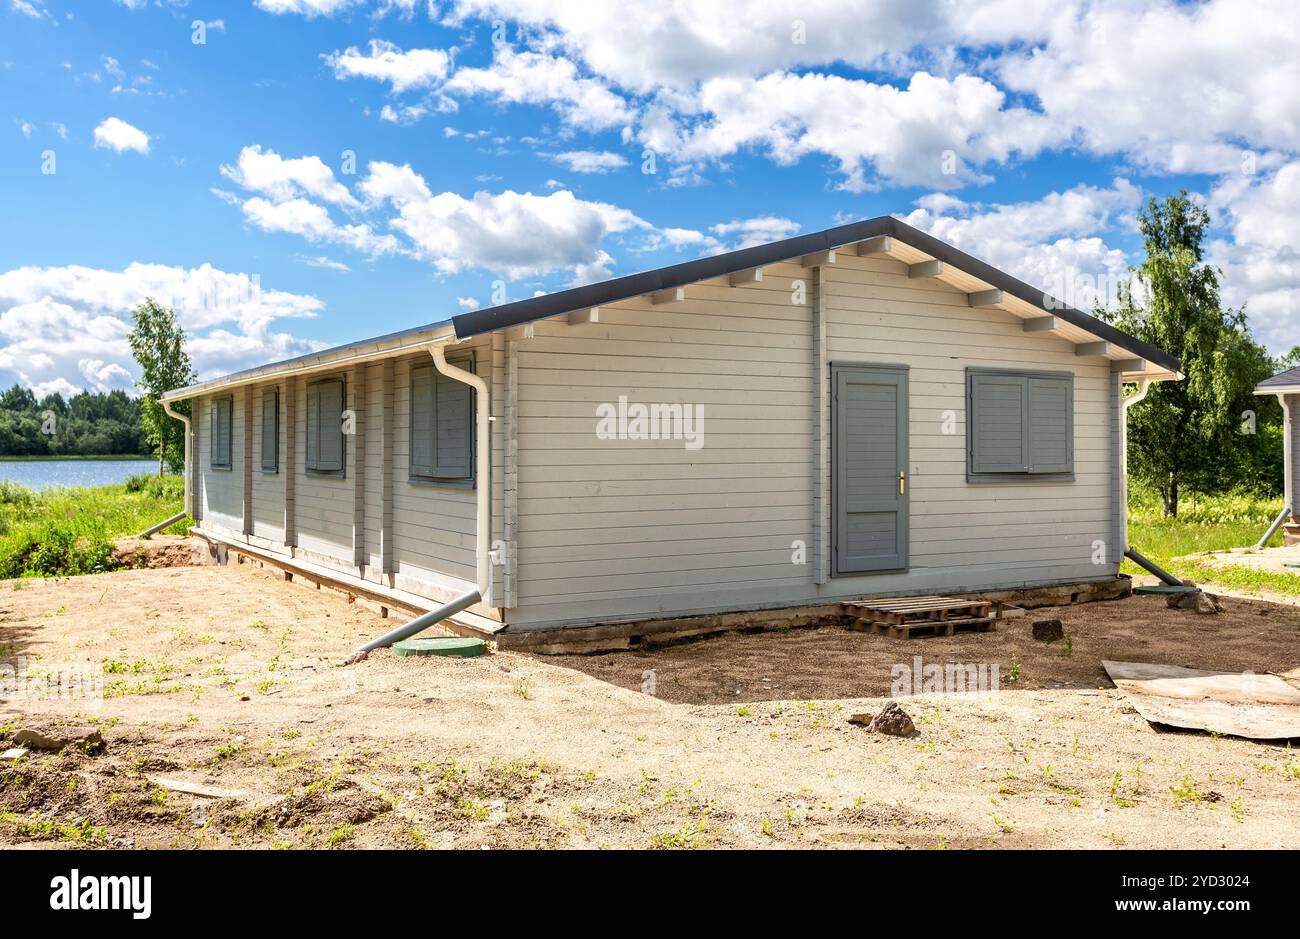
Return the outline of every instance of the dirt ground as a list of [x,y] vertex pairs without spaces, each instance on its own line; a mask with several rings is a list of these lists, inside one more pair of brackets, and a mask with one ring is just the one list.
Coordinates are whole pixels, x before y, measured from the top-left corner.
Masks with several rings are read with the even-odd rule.
[[[1219,617],[1167,609],[1159,597],[1033,611],[993,633],[899,640],[830,628],[729,635],[642,652],[544,658],[505,653],[467,660],[373,656],[353,667],[338,666],[355,645],[393,625],[331,593],[285,583],[268,573],[242,568],[180,567],[57,580],[0,583],[0,662],[18,671],[0,705],[0,752],[25,728],[71,738],[98,727],[104,743],[0,759],[0,845],[316,847],[870,847],[883,848],[1044,847],[1290,847],[1300,831],[1300,760],[1289,747],[1154,728],[1132,711],[1100,670],[1102,657],[1278,673],[1300,666],[1300,610],[1230,598]],[[849,714],[877,711],[891,692],[891,668],[915,662],[999,665],[998,694],[899,697],[920,732],[910,740],[874,734],[847,721]],[[1030,623],[1055,616],[1064,622],[1066,639],[1046,645],[1030,638]],[[204,797],[177,790],[195,783],[216,794]]]

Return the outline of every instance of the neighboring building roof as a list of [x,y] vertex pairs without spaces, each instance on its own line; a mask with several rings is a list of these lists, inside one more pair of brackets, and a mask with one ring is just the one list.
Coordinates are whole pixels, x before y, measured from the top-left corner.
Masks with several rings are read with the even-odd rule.
[[[970,255],[889,215],[843,226],[458,315],[444,321],[241,371],[164,394],[164,400],[179,400],[223,388],[281,375],[302,373],[390,354],[453,335],[460,340],[487,333],[771,265],[888,239],[888,247],[879,253],[910,264],[938,261],[940,273],[932,275],[972,294],[994,292],[998,297],[987,305],[1003,307],[1024,317],[1051,316],[1066,324],[1062,332],[1085,342],[1093,337],[1126,377],[1181,377],[1179,359],[1055,298]],[[1120,350],[1143,361],[1120,360]],[[1144,362],[1153,363],[1162,373],[1147,372]]]
[[1300,365],[1279,373],[1259,383],[1255,388],[1256,394],[1265,394],[1296,390],[1300,392]]

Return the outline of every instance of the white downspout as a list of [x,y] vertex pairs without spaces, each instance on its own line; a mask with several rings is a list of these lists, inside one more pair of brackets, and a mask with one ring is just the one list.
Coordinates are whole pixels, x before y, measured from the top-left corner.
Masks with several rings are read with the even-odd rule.
[[1122,528],[1122,546],[1125,553],[1129,549],[1128,532],[1129,505],[1128,464],[1128,426],[1127,413],[1130,407],[1142,402],[1149,392],[1151,385],[1150,379],[1139,380],[1139,388],[1136,394],[1122,400],[1122,408],[1121,463]]
[[485,381],[473,373],[449,364],[446,360],[443,344],[431,346],[429,350],[438,371],[449,378],[469,385],[475,390],[476,414],[476,431],[475,480],[477,509],[476,516],[476,566],[478,591],[482,599],[488,598],[491,577],[490,532],[491,489],[489,483],[490,467],[490,406],[488,389]]
[[191,457],[191,418],[172,410],[171,401],[163,400],[161,402],[164,412],[173,418],[179,420],[185,427],[183,476],[184,484],[184,515],[189,516],[191,507],[191,481],[190,477]]
[[191,507],[191,487],[190,470],[191,440],[191,419],[172,410],[170,401],[162,400],[161,404],[164,412],[173,418],[182,422],[185,432],[183,477],[183,485],[184,507],[181,513],[155,525],[140,534],[139,538],[148,538],[157,532],[189,516]]
[[423,632],[450,616],[488,598],[491,576],[490,531],[491,490],[490,481],[490,406],[487,384],[477,375],[449,364],[444,355],[445,341],[428,347],[438,372],[452,379],[470,385],[475,391],[476,452],[475,456],[476,518],[476,589],[460,596],[437,608],[357,648],[343,664],[349,665],[365,659],[370,652]]

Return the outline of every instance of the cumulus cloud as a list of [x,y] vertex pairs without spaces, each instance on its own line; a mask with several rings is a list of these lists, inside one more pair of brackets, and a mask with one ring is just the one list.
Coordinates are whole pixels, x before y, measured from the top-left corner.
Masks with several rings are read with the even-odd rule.
[[357,46],[323,56],[327,64],[332,68],[337,79],[365,78],[388,83],[393,93],[398,94],[412,90],[432,87],[446,78],[451,62],[451,55],[442,49],[413,49],[405,52],[393,43],[377,39],[369,41],[369,53],[362,52]]
[[533,51],[519,51],[503,44],[495,48],[491,66],[483,68],[460,68],[443,86],[444,92],[452,95],[485,96],[501,104],[528,104],[549,106],[556,110],[570,126],[587,131],[598,131],[625,125],[633,118],[634,110],[622,96],[614,92],[602,80],[580,76],[577,65],[567,58]]
[[574,172],[586,174],[604,174],[626,166],[629,162],[622,155],[609,151],[575,150],[555,154],[551,157]]
[[1223,299],[1232,306],[1245,306],[1254,332],[1273,352],[1281,355],[1300,342],[1300,252],[1297,248],[1297,220],[1300,216],[1300,161],[1293,161],[1271,174],[1253,177],[1241,176],[1224,180],[1212,193],[1208,205],[1223,220],[1232,239],[1217,239],[1210,244],[1209,260],[1223,270]]
[[311,18],[319,16],[331,16],[363,4],[366,0],[255,0],[255,5],[266,12],[277,15],[296,14]]
[[202,377],[211,377],[261,362],[307,353],[324,345],[273,329],[276,319],[313,317],[323,309],[323,303],[315,297],[262,288],[258,278],[247,274],[225,272],[206,264],[197,268],[135,263],[120,272],[79,266],[17,268],[0,274],[0,370],[7,374],[4,382],[17,381],[45,393],[53,391],[132,389],[136,368],[126,338],[130,328],[130,311],[147,296],[175,309],[189,339],[188,348]]
[[287,200],[299,195],[311,196],[338,206],[356,207],[358,203],[347,188],[335,178],[333,170],[316,156],[285,159],[273,151],[265,151],[258,145],[243,148],[235,165],[223,164],[220,169],[222,175],[243,188],[267,195],[277,200]]
[[1090,309],[1094,301],[1111,302],[1117,285],[1128,278],[1129,259],[1122,250],[1109,246],[1096,232],[1127,225],[1141,204],[1142,190],[1121,177],[1109,189],[1080,185],[1063,192],[1052,192],[1037,200],[985,206],[952,198],[922,197],[916,210],[904,216],[903,220],[1015,276],[1076,308]]
[[150,150],[150,135],[117,117],[109,117],[98,125],[94,131],[94,146],[98,148],[111,149],[119,153],[130,150],[147,156]]

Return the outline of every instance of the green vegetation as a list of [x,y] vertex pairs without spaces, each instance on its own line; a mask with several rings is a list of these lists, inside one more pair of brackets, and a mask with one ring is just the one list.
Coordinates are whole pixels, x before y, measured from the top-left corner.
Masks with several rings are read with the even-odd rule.
[[[1129,541],[1145,555],[1176,576],[1198,583],[1251,592],[1266,591],[1300,597],[1300,574],[1260,570],[1243,566],[1219,567],[1196,559],[1174,560],[1193,554],[1254,545],[1281,509],[1281,497],[1267,498],[1255,495],[1234,493],[1214,495],[1192,493],[1183,501],[1177,519],[1165,518],[1160,496],[1152,489],[1134,485],[1130,492]],[[1127,559],[1121,568],[1123,574],[1146,574]],[[1269,543],[1269,547],[1281,545],[1281,534],[1275,534]]]
[[[167,392],[193,383],[198,377],[184,348],[185,336],[173,311],[160,306],[153,298],[146,298],[133,312],[133,327],[127,339],[142,373],[138,385],[143,393],[140,403],[142,419],[149,443],[155,447],[159,456],[160,476],[165,465],[174,474],[182,470],[184,446],[184,426],[180,421],[166,414],[161,403],[161,396]],[[175,411],[189,416],[190,402],[178,402]]]
[[50,458],[88,455],[119,458],[149,453],[150,448],[143,421],[143,407],[140,399],[132,399],[120,390],[104,393],[82,392],[68,399],[55,392],[38,400],[30,389],[15,385],[0,395],[0,455],[7,457]]
[[[134,479],[125,485],[90,488],[52,489],[36,492],[13,483],[0,481],[0,579],[75,575],[102,572],[113,568],[112,539],[132,535],[180,511],[184,497],[180,477],[145,477],[147,483]],[[183,534],[187,526],[186,519],[166,530],[170,533]]]
[[1147,255],[1129,283],[1121,287],[1116,310],[1096,310],[1097,314],[1132,335],[1178,357],[1185,380],[1154,383],[1146,399],[1129,414],[1129,468],[1131,476],[1158,491],[1166,516],[1177,517],[1186,491],[1224,492],[1239,488],[1267,494],[1280,494],[1282,472],[1281,409],[1274,397],[1253,395],[1253,386],[1288,364],[1289,357],[1276,361],[1251,336],[1244,309],[1225,308],[1221,302],[1218,269],[1205,260],[1204,244],[1210,220],[1208,211],[1184,191],[1161,200],[1150,199],[1138,219]]

